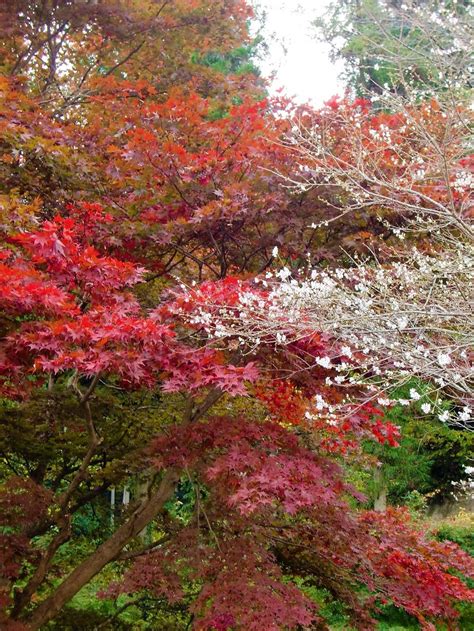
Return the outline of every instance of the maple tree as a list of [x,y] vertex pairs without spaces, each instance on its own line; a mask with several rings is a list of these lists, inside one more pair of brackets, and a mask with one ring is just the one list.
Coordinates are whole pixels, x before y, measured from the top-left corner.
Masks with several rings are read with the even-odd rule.
[[[453,544],[437,542],[410,524],[406,512],[391,510],[382,515],[356,508],[365,498],[347,482],[342,462],[358,452],[363,438],[396,446],[399,432],[374,402],[359,404],[360,386],[339,384],[337,366],[351,359],[343,341],[312,321],[290,344],[274,344],[287,315],[279,313],[273,329],[264,331],[258,344],[243,345],[240,332],[223,330],[237,310],[252,317],[271,306],[263,274],[282,253],[297,265],[309,250],[315,260],[334,257],[334,243],[325,241],[309,221],[332,206],[325,190],[295,195],[279,185],[282,173],[295,177],[294,151],[281,141],[293,123],[280,110],[294,111],[290,103],[265,101],[261,79],[231,63],[220,68],[207,61],[227,58],[237,46],[248,44],[246,3],[228,0],[184,2],[15,2],[1,13],[2,79],[2,248],[0,252],[0,443],[1,447],[0,622],[5,629],[38,629],[58,618],[77,593],[107,567],[113,566],[115,580],[102,590],[104,599],[143,592],[171,606],[182,602],[195,629],[279,629],[327,625],[314,603],[284,575],[309,577],[342,600],[359,629],[375,628],[377,608],[388,600],[416,617],[427,630],[440,620],[455,625],[457,601],[473,598],[463,578],[474,574],[472,559]],[[137,479],[139,488],[115,525],[102,529],[98,540],[78,545],[77,519],[111,488]],[[185,486],[192,490],[187,514],[176,517],[177,498]],[[61,552],[71,545],[69,562],[61,564]],[[356,353],[354,368],[364,364]]]

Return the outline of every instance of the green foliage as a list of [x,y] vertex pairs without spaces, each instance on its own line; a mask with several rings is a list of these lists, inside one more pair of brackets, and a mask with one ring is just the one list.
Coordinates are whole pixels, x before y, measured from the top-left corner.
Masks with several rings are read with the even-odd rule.
[[[318,605],[318,611],[327,623],[330,631],[355,631],[355,627],[350,624],[350,619],[345,610],[343,603],[337,599],[326,589],[315,586],[310,579],[292,578],[293,582],[310,598]],[[377,626],[377,631],[418,631],[420,628],[415,618],[398,608],[390,604],[380,606],[380,612],[377,618],[379,622]]]
[[[474,555],[474,513],[461,510],[457,515],[442,522],[436,529],[436,538],[441,541],[446,540],[452,541],[458,545],[473,557]],[[460,614],[459,629],[470,629],[474,628],[474,603],[461,603],[458,607]],[[467,581],[471,588],[474,588],[474,581]]]
[[317,604],[319,613],[325,620],[330,628],[334,630],[344,630],[349,631],[354,628],[350,624],[350,618],[347,614],[343,603],[335,598],[327,589],[316,586],[311,578],[291,577],[291,581],[296,584],[300,590],[313,601]]
[[111,513],[109,504],[105,496],[102,496],[87,504],[74,515],[72,521],[72,530],[75,536],[81,537],[93,538],[99,540],[111,534]]
[[188,623],[188,616],[166,603],[161,603],[163,608],[159,609],[159,601],[151,598],[143,598],[134,604],[131,598],[119,598],[116,602],[99,599],[95,593],[85,595],[80,599],[75,598],[75,604],[67,607],[56,620],[45,627],[49,631],[98,631],[148,631],[185,631]]
[[410,511],[413,517],[417,517],[421,515],[425,514],[427,507],[427,500],[425,496],[417,490],[413,490],[406,495],[405,499],[404,504]]
[[229,112],[228,108],[222,105],[219,105],[214,108],[210,110],[207,116],[207,119],[212,122],[213,121],[219,120],[228,117],[229,113]]
[[[398,404],[386,412],[388,420],[401,428],[400,447],[381,446],[371,442],[365,444],[366,452],[377,457],[382,464],[382,479],[387,488],[389,502],[396,504],[420,505],[421,498],[415,494],[429,495],[432,500],[439,501],[450,498],[455,491],[459,491],[460,485],[470,477],[465,468],[469,465],[474,447],[474,437],[472,432],[450,427],[431,417],[421,413],[421,405],[430,401],[427,385],[414,379],[390,394],[392,399],[409,401],[411,391],[415,390],[421,397],[417,400],[412,400],[409,406]],[[372,497],[379,492],[380,481],[372,479],[367,479],[367,491]],[[422,423],[419,416],[423,417]]]
[[[117,599],[106,598],[103,592],[110,583],[121,580],[121,572],[115,564],[111,564],[89,583],[78,592],[57,618],[44,627],[45,631],[116,631],[154,631],[158,629],[162,631],[184,631],[189,621],[189,616],[182,605],[176,606],[171,604],[167,601],[144,593],[137,596],[120,595]],[[67,564],[62,560],[63,567]]]
[[262,41],[258,38],[248,45],[243,45],[229,52],[211,51],[203,54],[195,53],[191,56],[191,62],[210,68],[215,71],[227,75],[232,74],[241,75],[252,74],[256,76],[260,76],[260,71],[253,61],[258,48]]
[[175,493],[174,497],[167,502],[166,507],[169,514],[174,518],[185,524],[189,523],[191,519],[195,509],[198,492],[200,496],[203,494],[201,490],[197,490],[192,481],[186,478],[180,482],[180,483]]
[[474,514],[468,512],[462,511],[453,518],[444,521],[437,529],[436,536],[439,540],[449,540],[454,542],[457,544],[472,556],[474,556]]
[[379,618],[378,631],[418,631],[420,627],[416,619],[405,612],[391,605],[386,605],[381,607]]
[[[36,391],[30,399],[19,404],[4,399],[0,403],[0,452],[11,472],[17,475],[27,474],[37,481],[54,490],[62,488],[76,470],[87,446],[88,440],[83,413],[73,392],[67,388],[67,380],[59,380],[51,390],[44,389]],[[94,461],[89,484],[107,485],[117,483],[128,476],[128,471],[134,467],[134,451],[161,426],[164,411],[160,407],[160,400],[155,398],[152,393],[138,392],[126,395],[119,390],[100,388],[90,405],[97,429],[103,438],[100,451]]]
[[455,19],[465,15],[465,3],[433,2],[433,12],[439,11],[442,20],[433,20],[429,14],[419,13],[415,10],[426,3],[414,2],[415,11],[400,0],[342,0],[330,4],[324,18],[314,21],[320,38],[330,44],[334,58],[341,59],[345,62],[345,82],[356,90],[356,94],[379,93],[386,89],[403,96],[409,86],[437,91],[441,85],[440,69],[433,54],[435,49],[442,51],[452,51],[456,38],[449,29],[439,26],[448,16]]

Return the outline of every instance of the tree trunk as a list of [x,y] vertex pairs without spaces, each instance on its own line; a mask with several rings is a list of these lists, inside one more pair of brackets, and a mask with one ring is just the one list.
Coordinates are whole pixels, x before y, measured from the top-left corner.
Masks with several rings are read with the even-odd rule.
[[387,495],[388,491],[386,483],[381,468],[377,467],[374,473],[374,479],[376,483],[377,494],[374,503],[374,510],[378,512],[385,512],[387,508]]
[[156,492],[139,506],[124,524],[88,558],[81,563],[61,584],[53,593],[34,610],[30,617],[25,620],[31,630],[35,631],[55,617],[67,602],[85,585],[107,565],[119,555],[125,545],[159,514],[167,500],[172,496],[179,478],[178,472],[170,469],[164,476]]
[[[31,631],[36,631],[55,617],[64,606],[84,586],[108,564],[117,558],[126,544],[143,530],[162,510],[165,503],[171,498],[180,479],[180,472],[175,469],[169,469],[164,475],[155,494],[146,496],[127,521],[121,525],[109,539],[99,546],[97,550],[80,564],[59,586],[56,590],[35,609],[31,614],[23,620]],[[223,395],[222,391],[217,388],[212,388],[202,402],[196,406],[194,400],[189,396],[184,417],[184,423],[191,423],[202,417]]]

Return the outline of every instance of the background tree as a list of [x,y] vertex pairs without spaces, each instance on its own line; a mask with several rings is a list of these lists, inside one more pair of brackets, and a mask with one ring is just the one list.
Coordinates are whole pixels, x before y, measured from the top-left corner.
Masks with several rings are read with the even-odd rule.
[[345,60],[344,76],[346,85],[354,89],[357,95],[380,94],[385,90],[405,96],[416,87],[421,91],[428,89],[442,90],[456,82],[467,87],[471,86],[470,79],[464,73],[469,61],[473,25],[470,3],[466,1],[437,0],[430,2],[414,0],[346,0],[336,3],[330,3],[326,15],[315,22],[318,35],[331,46],[333,58]]

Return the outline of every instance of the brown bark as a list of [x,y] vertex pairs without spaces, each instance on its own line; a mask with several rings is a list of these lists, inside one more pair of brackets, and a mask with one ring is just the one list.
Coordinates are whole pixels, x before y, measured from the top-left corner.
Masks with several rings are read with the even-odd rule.
[[[111,537],[97,548],[96,552],[83,561],[60,585],[57,589],[36,608],[24,621],[32,631],[38,630],[49,621],[53,619],[70,599],[109,563],[117,559],[128,542],[137,535],[154,519],[159,515],[168,499],[172,497],[180,477],[180,471],[172,468],[165,472],[156,492],[146,496],[133,512],[127,521],[120,526]],[[185,424],[197,421],[220,399],[223,393],[218,388],[211,389],[202,402],[196,406],[192,397],[188,398],[183,420]],[[88,392],[82,403],[87,404]]]
[[14,605],[11,616],[15,618],[19,617],[24,608],[29,604],[33,595],[44,579],[47,573],[53,558],[59,547],[69,539],[70,535],[70,525],[71,521],[70,516],[65,516],[63,524],[59,524],[59,531],[48,548],[44,552],[36,569],[30,580],[22,591],[16,591],[14,599]]
[[128,541],[135,536],[152,520],[159,514],[167,500],[172,496],[179,478],[179,472],[170,469],[165,474],[156,492],[148,498],[138,507],[127,521],[119,527],[115,533],[97,549],[95,553],[81,563],[63,582],[54,593],[39,605],[25,622],[29,625],[30,629],[36,630],[54,618],[67,602],[85,585],[104,568],[107,564],[116,559]]

